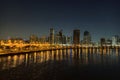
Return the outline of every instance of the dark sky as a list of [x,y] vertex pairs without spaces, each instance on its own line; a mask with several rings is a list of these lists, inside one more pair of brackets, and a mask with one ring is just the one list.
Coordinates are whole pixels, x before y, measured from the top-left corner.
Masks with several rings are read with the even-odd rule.
[[81,33],[81,41],[82,39],[83,33],[86,29],[87,30],[91,33],[93,42],[94,41],[99,40],[99,38],[103,37],[110,38],[114,35],[120,35],[120,1],[118,0],[4,0],[0,2],[0,39],[6,39],[9,37],[19,37],[26,38],[28,39],[31,34],[34,34],[38,36],[39,37],[43,35],[47,35],[49,34],[49,30],[51,27],[55,28],[56,31],[63,29],[63,33],[67,36],[68,35],[72,35],[73,33],[73,29],[80,29]]

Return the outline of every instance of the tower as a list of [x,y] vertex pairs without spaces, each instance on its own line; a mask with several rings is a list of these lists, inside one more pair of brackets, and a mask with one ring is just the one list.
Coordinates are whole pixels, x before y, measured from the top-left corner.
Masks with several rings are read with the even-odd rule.
[[74,30],[73,31],[73,43],[75,44],[79,44],[80,42],[80,30],[78,29]]
[[86,44],[90,44],[91,42],[91,36],[89,32],[87,31],[85,31],[84,34],[83,39],[83,43]]

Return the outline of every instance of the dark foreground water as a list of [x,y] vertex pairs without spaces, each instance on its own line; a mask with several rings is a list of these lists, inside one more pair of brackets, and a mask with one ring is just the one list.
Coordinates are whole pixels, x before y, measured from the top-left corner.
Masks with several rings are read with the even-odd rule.
[[71,50],[66,51],[64,50],[48,51],[29,53],[17,55],[5,56],[0,56],[0,80],[93,80],[91,79],[98,80],[119,80],[120,78],[120,57],[119,52],[115,52],[111,50],[110,52],[104,53],[98,53],[100,52],[94,53],[90,53],[86,52],[80,53],[79,51],[75,51],[71,49]]

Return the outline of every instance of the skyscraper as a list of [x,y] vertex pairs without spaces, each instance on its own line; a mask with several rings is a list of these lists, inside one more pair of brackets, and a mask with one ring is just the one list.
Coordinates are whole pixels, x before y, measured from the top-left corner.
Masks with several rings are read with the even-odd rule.
[[52,28],[50,28],[50,44],[54,44],[54,29]]
[[73,31],[73,43],[75,44],[79,44],[80,42],[80,31],[81,30],[77,29]]
[[85,31],[84,34],[83,39],[83,43],[86,44],[90,44],[91,42],[91,36],[89,32],[87,31]]
[[61,43],[60,38],[60,36],[57,32],[55,35],[55,44],[60,44]]

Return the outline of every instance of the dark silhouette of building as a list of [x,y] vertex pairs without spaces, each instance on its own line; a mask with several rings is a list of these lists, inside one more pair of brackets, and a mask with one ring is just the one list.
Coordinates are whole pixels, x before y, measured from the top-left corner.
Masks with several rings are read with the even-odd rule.
[[67,42],[67,38],[64,34],[62,37],[62,44],[66,44]]
[[91,36],[89,32],[87,31],[84,32],[83,40],[83,44],[91,44]]
[[60,38],[60,36],[57,32],[55,35],[55,44],[60,44],[61,43]]
[[105,38],[101,38],[100,40],[101,46],[106,45],[106,41]]
[[54,44],[54,29],[52,28],[50,28],[50,38],[49,38],[50,40],[50,44]]
[[60,43],[63,44],[63,34],[61,29],[59,32],[60,39]]
[[75,44],[79,44],[80,42],[80,31],[81,30],[77,29],[73,31],[73,43]]

